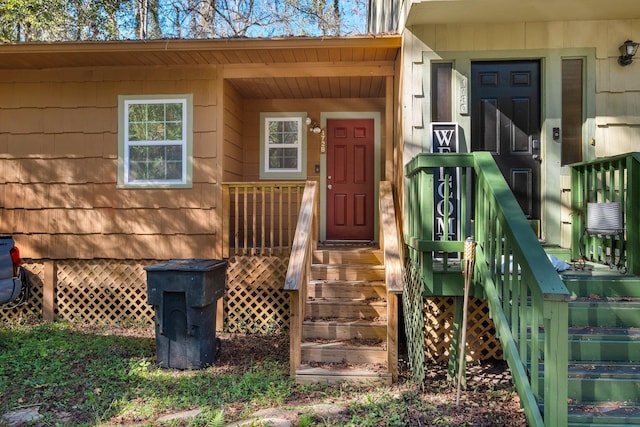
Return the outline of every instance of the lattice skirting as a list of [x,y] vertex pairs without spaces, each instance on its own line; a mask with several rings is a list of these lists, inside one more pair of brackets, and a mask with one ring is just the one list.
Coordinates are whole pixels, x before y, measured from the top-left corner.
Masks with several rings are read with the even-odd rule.
[[[450,347],[453,336],[454,315],[456,299],[452,297],[430,297],[424,299],[424,315],[425,353],[428,360],[439,363],[448,361]],[[496,336],[493,322],[489,317],[489,309],[485,300],[477,298],[469,298],[467,333],[466,354],[467,363],[490,359],[502,359],[502,349]]]
[[289,323],[289,296],[283,289],[288,263],[288,257],[268,257],[236,256],[230,258],[227,272],[228,286],[224,302],[224,330],[228,332],[238,332],[268,334],[281,333],[288,331]]
[[13,307],[11,303],[4,306],[0,306],[0,321],[4,322],[13,321],[21,321],[31,319],[36,319],[41,316],[43,304],[44,263],[35,261],[23,260],[22,265],[27,273],[30,281],[30,296],[21,306]]
[[140,261],[106,260],[97,260],[66,260],[57,263],[56,318],[73,321],[102,324],[126,323],[153,324],[154,308],[147,303],[146,272],[142,269],[155,261]]

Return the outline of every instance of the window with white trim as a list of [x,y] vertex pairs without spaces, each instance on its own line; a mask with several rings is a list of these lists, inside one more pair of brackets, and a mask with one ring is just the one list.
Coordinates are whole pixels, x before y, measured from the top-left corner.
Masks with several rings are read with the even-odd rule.
[[126,96],[119,97],[119,158],[118,185],[125,187],[191,187],[192,113],[192,95],[163,95],[142,97]]
[[261,179],[306,179],[305,163],[306,145],[306,134],[304,126],[307,113],[261,113],[261,148],[260,153],[261,159],[260,175]]

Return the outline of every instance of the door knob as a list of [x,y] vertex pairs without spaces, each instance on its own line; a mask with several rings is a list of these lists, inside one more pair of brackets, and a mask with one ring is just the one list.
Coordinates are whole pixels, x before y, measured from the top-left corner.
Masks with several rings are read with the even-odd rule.
[[332,190],[332,185],[330,184],[327,186],[328,190]]

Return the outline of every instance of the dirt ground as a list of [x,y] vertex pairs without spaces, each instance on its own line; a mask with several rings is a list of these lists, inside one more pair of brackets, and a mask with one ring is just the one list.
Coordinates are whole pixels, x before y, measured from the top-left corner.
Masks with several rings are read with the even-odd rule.
[[[385,420],[367,425],[376,426],[398,425],[415,426],[429,426],[444,425],[453,427],[472,426],[527,426],[526,419],[511,381],[511,376],[504,362],[494,361],[468,367],[467,388],[461,394],[460,404],[456,405],[457,389],[447,381],[446,365],[435,365],[427,367],[427,376],[422,388],[411,382],[408,364],[401,356],[399,381],[383,392],[397,400],[403,412],[403,424],[390,424]],[[288,336],[264,336],[217,333],[222,342],[221,353],[214,368],[220,372],[242,372],[266,359],[289,361],[289,347]],[[289,399],[280,406],[285,409],[294,409],[299,406],[326,404],[346,408],[355,401],[363,399],[374,390],[345,389],[331,397],[325,391],[313,392],[301,388],[293,393]],[[137,329],[93,327],[87,326],[85,331],[91,333],[122,335],[155,338],[152,328]],[[245,409],[239,403],[237,408],[229,407],[225,408],[225,417],[235,418]],[[353,413],[347,413],[342,420],[347,424],[351,422]],[[359,415],[366,416],[366,408],[354,411]],[[334,419],[332,425],[341,425],[340,419]],[[114,419],[114,424],[123,424]]]
[[[452,426],[527,426],[526,418],[520,406],[520,400],[512,384],[511,376],[504,361],[493,361],[469,366],[467,373],[467,389],[461,392],[460,404],[456,407],[457,389],[447,379],[446,365],[433,365],[428,367],[424,386],[422,390],[408,380],[410,374],[406,360],[401,360],[399,382],[392,386],[391,394],[400,395],[409,391],[417,391],[416,401],[421,401],[421,407],[428,401],[429,412],[420,409],[418,404],[407,402],[407,415],[412,421],[406,425],[417,426],[448,425]],[[267,337],[219,334],[222,341],[222,352],[216,364],[217,368],[232,367],[238,364],[238,355],[245,355],[247,360],[260,360],[268,357],[281,360],[289,360],[289,348],[288,337]],[[293,395],[284,405],[293,406],[314,401],[314,396],[307,394],[303,396]],[[354,397],[346,395],[344,404]],[[338,400],[329,403],[340,404]],[[324,396],[317,396],[318,400]]]

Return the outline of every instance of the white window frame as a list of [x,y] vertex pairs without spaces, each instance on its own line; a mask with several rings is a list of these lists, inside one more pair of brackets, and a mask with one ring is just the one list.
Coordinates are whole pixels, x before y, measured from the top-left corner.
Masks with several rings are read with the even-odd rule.
[[[306,143],[307,139],[306,118],[307,116],[305,112],[284,112],[280,113],[260,113],[260,120],[261,127],[260,132],[260,179],[276,179],[280,180],[289,179],[293,180],[306,179]],[[296,121],[298,129],[297,144],[271,144],[269,136],[269,124],[273,122],[282,122],[285,121]],[[297,149],[297,168],[272,168],[269,164],[269,154],[271,148],[293,148]]]
[[[180,95],[159,95],[119,96],[119,111],[118,115],[119,121],[118,134],[119,138],[118,157],[118,187],[125,188],[192,188],[192,166],[193,102],[191,94],[182,94]],[[129,106],[139,104],[168,104],[173,103],[182,104],[182,134],[180,139],[174,140],[141,140],[131,141],[129,137]],[[167,146],[169,145],[180,145],[182,163],[180,179],[144,179],[132,180],[130,176],[130,146]]]

